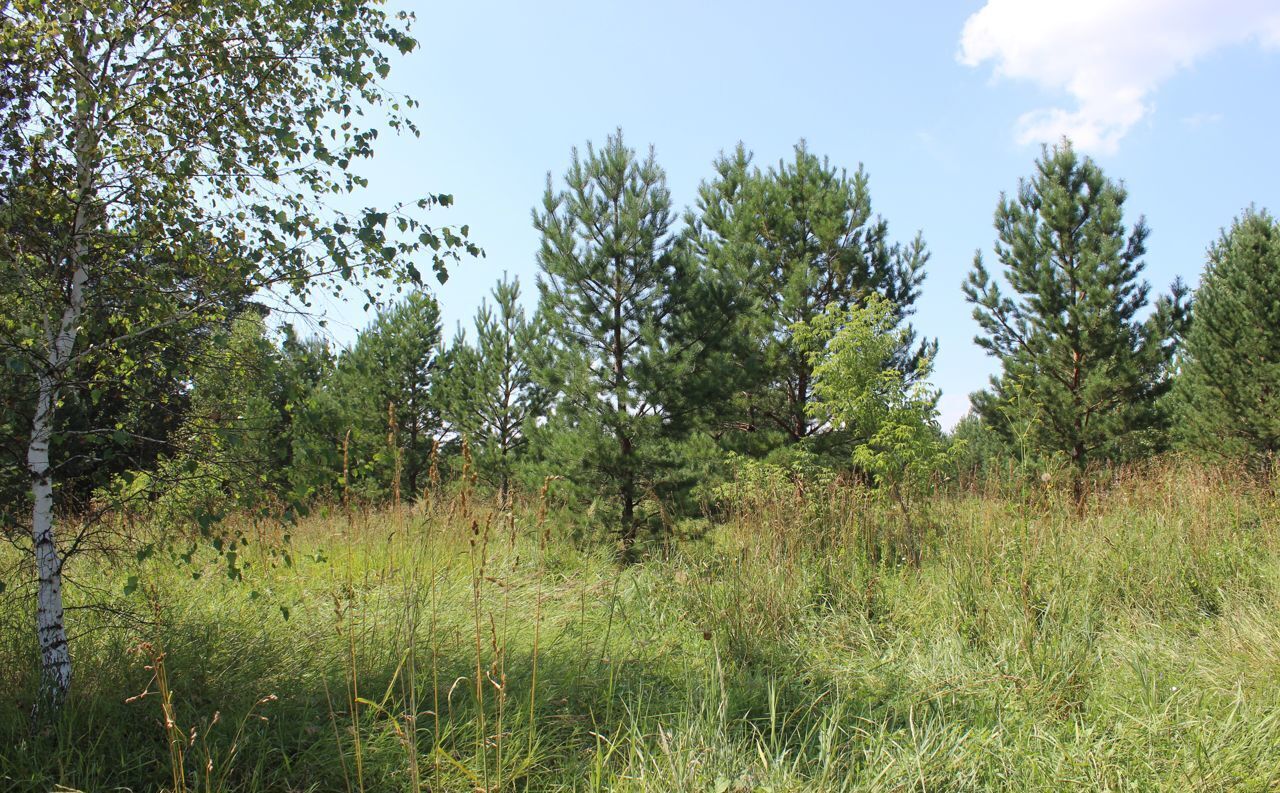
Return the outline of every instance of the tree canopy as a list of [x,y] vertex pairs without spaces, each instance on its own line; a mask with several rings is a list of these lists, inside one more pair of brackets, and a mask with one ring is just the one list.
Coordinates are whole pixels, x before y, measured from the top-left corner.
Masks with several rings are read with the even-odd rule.
[[[1107,178],[1097,164],[1065,143],[1044,150],[1030,179],[1022,180],[1015,196],[1002,196],[995,213],[996,254],[1012,297],[991,277],[979,252],[963,289],[982,331],[974,341],[1000,362],[1001,372],[992,378],[990,390],[973,395],[974,406],[985,422],[1008,435],[1013,421],[1032,419],[1031,447],[1042,456],[1062,455],[1078,476],[1095,460],[1118,459],[1153,441],[1147,433],[1159,427],[1158,399],[1172,386],[1171,360],[1185,314],[1181,284],[1175,284],[1171,296],[1158,298],[1147,314],[1151,288],[1141,277],[1148,228],[1141,218],[1129,229],[1124,225],[1125,188]],[[1034,416],[1013,417],[1029,404]]]

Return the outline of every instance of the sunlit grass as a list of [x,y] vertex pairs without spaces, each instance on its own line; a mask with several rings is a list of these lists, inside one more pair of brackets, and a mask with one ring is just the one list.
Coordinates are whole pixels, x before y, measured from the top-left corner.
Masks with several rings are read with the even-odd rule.
[[[113,601],[120,613],[78,609],[69,617],[76,665],[73,699],[62,723],[33,731],[28,711],[36,664],[19,586],[9,589],[0,627],[0,787],[17,790],[128,789],[377,791],[574,790],[687,791],[929,790],[1271,790],[1280,784],[1280,567],[1274,498],[1269,488],[1199,467],[1170,463],[1125,474],[1079,515],[1049,483],[1015,500],[990,495],[939,496],[928,508],[932,532],[920,540],[895,535],[892,520],[854,490],[789,488],[743,495],[704,537],[658,546],[635,564],[618,565],[612,548],[573,542],[564,519],[534,501],[507,513],[473,497],[438,499],[432,509],[315,515],[292,527],[243,524],[232,578],[225,555],[201,545],[188,563],[165,552],[79,558],[70,574],[77,603]],[[174,718],[166,725],[156,666],[162,666]],[[906,540],[922,543],[919,568],[907,563]]]

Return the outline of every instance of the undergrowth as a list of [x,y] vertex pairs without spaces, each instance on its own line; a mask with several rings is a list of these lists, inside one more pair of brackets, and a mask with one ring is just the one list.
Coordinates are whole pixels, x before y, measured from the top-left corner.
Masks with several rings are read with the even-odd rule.
[[240,525],[233,563],[203,544],[188,549],[155,524],[135,527],[137,548],[171,543],[184,553],[86,554],[68,570],[68,598],[76,607],[69,615],[76,669],[71,700],[57,724],[32,724],[37,667],[23,587],[9,586],[0,617],[0,785],[10,790],[376,791],[576,791],[1275,790],[1280,783],[1280,566],[1273,491],[1222,472],[1171,463],[1129,472],[1095,495],[1082,515],[1050,482],[1029,495],[949,494],[927,504],[927,532],[906,536],[853,486],[778,480],[736,493],[702,537],[652,546],[632,564],[618,564],[613,549],[573,539],[568,518],[535,502],[504,510],[465,494],[424,507],[352,513],[336,509],[289,526],[259,523]]

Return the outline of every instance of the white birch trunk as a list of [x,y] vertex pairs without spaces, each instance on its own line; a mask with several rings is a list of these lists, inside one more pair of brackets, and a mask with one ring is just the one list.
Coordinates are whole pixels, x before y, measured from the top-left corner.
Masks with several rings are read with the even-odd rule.
[[[62,584],[62,563],[55,539],[53,481],[50,452],[57,403],[61,383],[71,359],[85,302],[85,288],[89,275],[83,264],[88,246],[83,239],[75,244],[73,271],[66,304],[57,331],[47,335],[48,350],[45,369],[38,375],[38,392],[27,455],[28,470],[32,484],[33,507],[31,528],[38,581],[36,624],[42,667],[42,685],[45,696],[56,706],[70,689],[71,665],[64,619]],[[77,226],[85,212],[77,210]]]
[[80,68],[81,82],[77,89],[75,159],[78,195],[67,262],[70,279],[66,285],[65,300],[57,327],[47,329],[45,365],[37,377],[38,391],[27,454],[33,501],[31,528],[38,583],[36,611],[36,628],[41,657],[42,692],[46,703],[56,710],[65,698],[71,685],[72,668],[64,618],[62,560],[56,543],[53,470],[49,459],[58,399],[72,361],[76,339],[85,307],[91,228],[98,212],[94,206],[94,160],[98,142],[92,124],[96,98],[84,81],[89,73],[84,37],[86,21],[82,18],[79,36],[67,35],[73,59]]
[[55,542],[53,484],[49,460],[49,452],[57,393],[55,377],[43,372],[39,378],[39,390],[27,458],[33,494],[32,535],[38,582],[36,614],[36,627],[41,656],[42,690],[44,698],[57,707],[70,687],[71,666],[64,620],[62,588],[62,562]]

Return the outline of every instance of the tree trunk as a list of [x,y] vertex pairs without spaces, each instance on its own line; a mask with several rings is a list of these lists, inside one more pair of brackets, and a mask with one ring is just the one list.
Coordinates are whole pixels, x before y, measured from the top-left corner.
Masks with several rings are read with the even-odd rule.
[[506,427],[502,426],[501,433],[499,491],[500,504],[505,508],[511,508],[510,476],[508,455],[509,453]]
[[67,41],[78,70],[75,157],[77,195],[70,249],[67,254],[68,277],[62,314],[56,328],[47,327],[45,364],[37,379],[38,390],[27,453],[33,500],[31,528],[38,583],[36,611],[36,632],[41,655],[41,686],[44,703],[56,712],[70,690],[72,669],[64,617],[62,578],[63,561],[56,545],[54,503],[54,483],[50,455],[59,393],[71,364],[75,344],[85,307],[91,230],[100,217],[94,201],[97,139],[93,124],[97,96],[88,82],[91,71],[87,53],[87,21],[82,15],[79,27],[68,29]]
[[62,588],[62,562],[55,542],[53,484],[49,455],[56,399],[56,375],[43,372],[39,378],[39,391],[27,456],[33,498],[32,535],[38,581],[36,628],[41,657],[41,692],[43,701],[57,710],[69,690],[71,675],[71,664],[65,627]]
[[636,540],[636,529],[634,520],[635,492],[635,474],[633,466],[633,447],[631,439],[628,435],[628,391],[625,379],[625,350],[623,340],[621,261],[616,261],[614,273],[615,298],[613,305],[613,354],[614,392],[619,424],[617,432],[622,476],[619,490],[622,503],[620,537],[624,552],[629,553]]
[[637,540],[637,530],[634,514],[634,509],[636,501],[635,492],[634,474],[630,467],[631,445],[630,440],[624,437],[622,443],[623,458],[625,467],[621,489],[622,512],[621,519],[621,539],[624,550],[629,553]]
[[53,476],[50,462],[50,450],[60,383],[70,362],[85,300],[85,285],[89,277],[82,263],[87,255],[87,245],[82,241],[77,243],[73,257],[75,263],[66,305],[56,334],[48,334],[48,350],[45,369],[39,373],[37,400],[27,452],[27,465],[32,484],[32,535],[38,582],[36,617],[37,638],[41,653],[42,691],[47,702],[56,710],[68,692],[71,678],[71,664],[65,627],[62,588],[62,561],[56,545],[54,519]]

